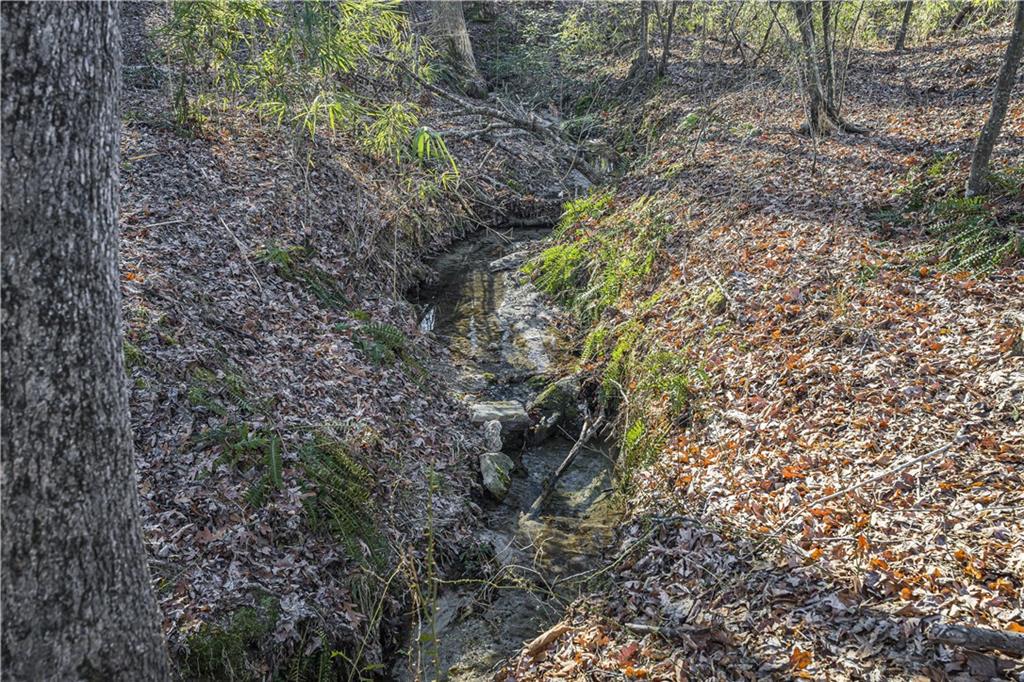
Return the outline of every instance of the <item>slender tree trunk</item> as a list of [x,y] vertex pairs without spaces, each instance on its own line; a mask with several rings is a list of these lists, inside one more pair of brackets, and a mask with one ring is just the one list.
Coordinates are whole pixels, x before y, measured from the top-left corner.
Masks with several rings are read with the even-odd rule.
[[1014,23],[1007,49],[994,92],[990,114],[977,140],[972,157],[971,167],[966,194],[970,196],[983,193],[987,190],[990,158],[1007,112],[1010,95],[1024,48],[1024,2],[1017,2]]
[[79,2],[75,3],[3,3],[2,152],[2,418],[2,530],[3,678],[13,680],[167,680],[169,669],[143,548],[122,355],[118,261],[117,200],[120,126],[117,103],[120,80],[120,44],[116,4]]
[[955,17],[950,27],[950,34],[955,34],[974,11],[975,7],[974,3],[970,0],[966,0],[960,10]]
[[833,125],[829,115],[827,103],[817,62],[813,22],[810,5],[800,0],[794,0],[791,4],[795,14],[801,38],[801,76],[806,98],[807,121],[810,134],[814,136],[827,135],[832,131]]
[[667,20],[667,28],[664,37],[661,56],[658,69],[658,76],[664,76],[667,71],[668,59],[670,51],[674,25],[674,19],[677,8],[677,0],[672,0],[669,4]]
[[649,41],[648,28],[650,12],[650,4],[651,0],[641,0],[640,5],[640,14],[638,38],[638,47],[639,51],[637,59],[638,63],[642,66],[646,66],[650,58],[649,51]]
[[460,81],[460,88],[471,97],[481,98],[486,96],[486,85],[477,68],[471,42],[466,25],[461,0],[438,0],[432,4],[434,30],[444,46],[448,59]]
[[823,0],[821,6],[822,30],[822,39],[823,45],[822,49],[823,61],[822,65],[823,91],[828,107],[835,109],[835,78],[834,55],[834,36],[832,30],[832,4],[830,0]]
[[912,0],[908,0],[903,3],[904,9],[900,28],[895,43],[894,50],[897,52],[903,52],[905,48],[905,42],[910,19],[912,14],[913,4]]

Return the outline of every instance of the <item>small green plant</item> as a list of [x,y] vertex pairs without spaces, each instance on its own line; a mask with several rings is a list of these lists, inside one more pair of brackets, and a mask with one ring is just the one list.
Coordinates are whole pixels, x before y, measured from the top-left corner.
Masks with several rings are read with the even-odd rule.
[[354,337],[355,345],[373,362],[378,365],[392,364],[405,354],[406,339],[404,335],[398,328],[386,323],[366,322]]
[[610,335],[610,331],[608,327],[602,324],[598,324],[590,330],[584,340],[580,358],[582,363],[594,361],[602,360],[607,350],[606,346]]
[[125,341],[123,344],[123,352],[125,368],[131,369],[145,364],[145,356],[139,347],[132,343]]
[[252,399],[253,391],[244,377],[237,369],[230,368],[216,372],[204,367],[196,367],[190,372],[188,394],[188,401],[195,407],[201,408],[222,417],[227,415],[229,406],[233,405],[243,415],[265,414],[270,406],[269,401]]
[[596,192],[565,203],[563,213],[556,226],[555,231],[556,236],[564,235],[582,222],[589,221],[597,221],[609,211],[612,205],[614,195],[610,192]]
[[308,262],[312,255],[308,249],[300,246],[282,246],[272,241],[254,255],[258,261],[271,265],[281,278],[301,285],[310,291],[319,302],[326,306],[341,310],[348,304],[342,285],[331,275],[321,268]]
[[919,257],[939,264],[943,269],[951,271],[968,271],[983,275],[1010,259],[1024,256],[1024,240],[1012,226],[1021,223],[1020,212],[1001,215],[1002,206],[1012,206],[1013,197],[1021,196],[1024,178],[1024,168],[1011,168],[994,174],[988,196],[964,197],[961,179],[958,173],[959,156],[950,152],[912,167],[896,195],[897,203],[876,213],[875,218],[881,221],[907,225],[923,225],[927,235],[934,239],[932,246],[920,252]]
[[552,246],[546,249],[536,258],[525,265],[523,271],[534,278],[534,282],[539,288],[555,298],[565,301],[570,300],[583,280],[584,269],[589,261],[588,255],[580,243],[565,243]]
[[251,606],[244,606],[236,610],[223,625],[205,623],[187,639],[188,652],[185,657],[184,666],[190,679],[216,681],[232,679],[257,679],[261,677],[258,650],[273,633],[280,613],[279,601],[273,596],[262,596]]
[[[317,434],[313,441],[301,447],[299,451],[299,461],[311,495],[304,500],[306,515],[313,530],[327,532],[339,540],[353,559],[361,563],[366,562],[381,571],[387,564],[388,548],[386,541],[376,528],[369,510],[370,492],[373,486],[373,480],[368,470],[350,456],[344,443],[333,439],[325,434]],[[363,551],[364,546],[368,549],[368,553]]]
[[[405,100],[380,101],[380,89],[363,85],[368,81],[396,81],[402,67],[428,79],[427,48],[414,45],[405,13],[397,0],[348,0],[342,3],[314,0],[298,3],[274,3],[267,0],[173,0],[170,18],[157,34],[161,46],[175,72],[174,107],[179,124],[194,128],[203,124],[215,99],[312,138],[324,131],[352,133],[367,151],[380,157],[400,160],[418,126],[419,107]],[[370,79],[352,78],[355,73],[372,74]]]

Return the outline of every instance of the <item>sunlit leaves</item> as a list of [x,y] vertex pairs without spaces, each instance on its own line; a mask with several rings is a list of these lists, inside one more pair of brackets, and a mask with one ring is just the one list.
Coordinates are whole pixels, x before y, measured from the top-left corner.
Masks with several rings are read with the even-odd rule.
[[376,89],[368,93],[367,74],[384,81],[396,77],[396,64],[406,64],[421,76],[426,73],[413,48],[406,17],[397,1],[356,0],[336,4],[323,1],[276,4],[261,0],[208,0],[201,2],[175,1],[172,5],[172,17],[160,31],[163,47],[180,74],[176,99],[180,120],[202,118],[200,99],[208,91],[221,91],[231,96],[236,107],[254,112],[259,118],[311,137],[327,132],[351,133],[372,155],[397,160],[442,161],[445,181],[449,181],[459,173],[440,136],[418,127],[419,107],[404,101],[380,101]]

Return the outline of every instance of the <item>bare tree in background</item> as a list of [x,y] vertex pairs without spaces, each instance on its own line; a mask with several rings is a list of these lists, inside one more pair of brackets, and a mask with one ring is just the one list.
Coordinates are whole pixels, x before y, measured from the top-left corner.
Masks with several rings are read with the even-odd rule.
[[169,679],[169,667],[143,548],[122,352],[118,255],[118,219],[120,39],[116,3],[3,3],[2,152],[2,442],[3,528],[2,532],[3,678],[14,680],[73,680],[152,681]]
[[913,2],[908,0],[903,3],[903,13],[900,28],[895,42],[894,49],[897,52],[903,52],[905,48],[905,44],[909,23],[913,8]]
[[459,81],[459,86],[468,96],[479,98],[485,97],[487,92],[486,85],[477,68],[472,45],[467,29],[461,0],[440,0],[431,4],[434,31],[444,47],[447,59]]
[[973,152],[970,172],[966,193],[968,197],[987,192],[990,158],[1008,109],[1009,100],[1024,47],[1024,1],[1017,1],[1014,24],[1003,62],[994,92],[990,114],[979,136]]
[[656,3],[655,9],[658,14],[659,23],[662,27],[662,34],[663,38],[662,49],[657,71],[658,76],[664,76],[667,71],[668,59],[670,52],[674,26],[674,21],[678,4],[677,0],[669,0],[666,9],[666,16],[663,22],[659,8]]
[[817,42],[811,3],[794,0],[790,4],[796,18],[800,35],[800,71],[802,86],[804,90],[808,132],[813,136],[828,135],[836,129],[854,133],[862,133],[865,129],[845,121],[840,115],[835,90],[835,60],[833,54],[834,28],[831,2],[826,2],[822,9],[823,37],[823,64],[819,67]]

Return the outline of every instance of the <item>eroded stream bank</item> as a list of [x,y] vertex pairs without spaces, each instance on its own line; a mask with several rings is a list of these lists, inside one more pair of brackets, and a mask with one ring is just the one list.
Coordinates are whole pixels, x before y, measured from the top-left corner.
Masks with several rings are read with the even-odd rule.
[[[541,441],[538,433],[519,434],[506,422],[502,432],[503,449],[516,463],[503,501],[488,495],[481,503],[481,531],[463,577],[440,585],[433,615],[413,624],[407,653],[393,673],[397,679],[490,680],[504,660],[559,619],[565,606],[577,596],[589,575],[602,566],[618,515],[613,499],[613,456],[606,444],[594,442],[582,449],[534,519],[526,513],[548,479],[567,456],[578,434],[578,424],[568,417],[551,429],[552,435]],[[538,420],[536,397],[571,363],[566,360],[556,325],[559,314],[519,272],[519,267],[547,230],[518,230],[500,233],[491,231],[454,248],[434,264],[440,276],[438,282],[415,293],[414,300],[422,306],[422,329],[433,332],[450,350],[456,375],[450,378],[452,392],[476,413],[497,402],[532,409],[531,420]]]

